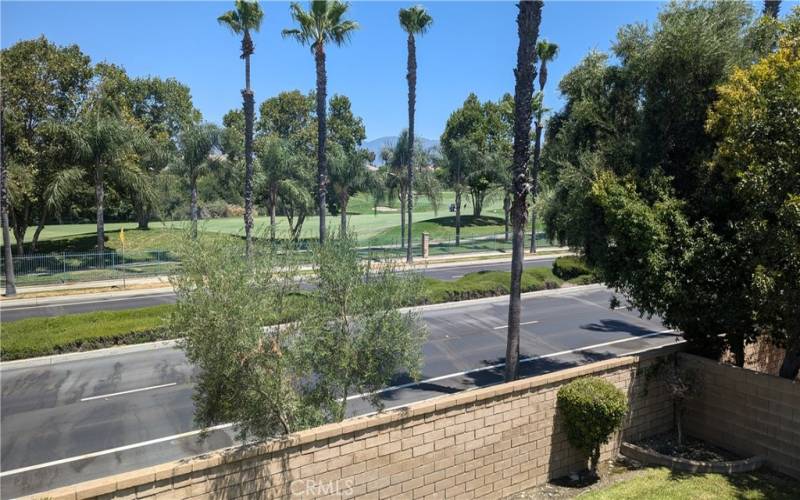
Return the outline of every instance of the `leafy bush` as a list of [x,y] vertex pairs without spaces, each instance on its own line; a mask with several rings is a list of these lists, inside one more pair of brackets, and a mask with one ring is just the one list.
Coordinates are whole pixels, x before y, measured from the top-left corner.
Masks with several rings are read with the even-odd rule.
[[[444,302],[466,300],[510,294],[510,273],[499,271],[478,271],[480,272],[469,273],[455,281],[446,281],[428,278],[425,279],[424,302],[431,304]],[[562,282],[548,270],[540,268],[530,268],[524,270],[521,282],[521,289],[522,293],[534,291],[559,288]]]
[[601,445],[608,441],[613,432],[619,429],[628,408],[626,396],[610,382],[598,377],[588,377],[575,380],[563,386],[558,392],[557,401],[558,408],[562,413],[569,442],[575,447],[590,453],[591,463],[590,470],[596,475]]
[[585,275],[592,275],[593,273],[592,269],[581,258],[573,256],[565,256],[556,258],[553,264],[553,274],[564,280],[570,280]]

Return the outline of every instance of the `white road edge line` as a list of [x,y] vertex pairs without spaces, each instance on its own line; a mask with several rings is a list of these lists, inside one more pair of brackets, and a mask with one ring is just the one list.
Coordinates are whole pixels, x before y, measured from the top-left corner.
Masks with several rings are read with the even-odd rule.
[[[405,388],[443,380],[455,377],[501,368],[505,366],[505,362],[497,364],[431,378],[416,382],[412,382],[394,386],[370,393],[364,393],[350,396],[345,399],[349,401],[354,399],[363,398],[371,395],[394,391]],[[656,336],[674,332],[673,328],[643,335],[606,342],[602,343],[543,355],[528,357],[520,359],[519,363],[524,363],[541,359],[546,359],[607,346]]]
[[[231,428],[235,423],[226,423],[204,429],[200,429],[137,443],[58,460],[29,466],[8,471],[0,471],[0,477],[5,477],[31,471],[120,452],[193,436],[205,432],[209,432]],[[670,329],[639,336],[602,343],[569,350],[521,359],[520,363],[553,357],[635,340],[675,332]],[[504,363],[436,377],[417,382],[390,387],[376,392],[356,395],[348,397],[347,401],[369,395],[393,391],[413,386],[459,376],[504,367]],[[653,349],[649,348],[620,355],[630,355]],[[361,416],[367,416],[376,412],[372,412]],[[391,407],[383,410],[393,409],[398,407]]]
[[106,455],[138,448],[150,445],[197,435],[205,431],[209,432],[228,428],[233,426],[233,423],[226,423],[204,429],[200,429],[187,432],[146,441],[123,446],[111,449],[99,451],[77,456],[34,465],[7,471],[0,472],[0,477],[4,477],[40,469],[73,462],[80,460]]
[[90,401],[100,399],[104,399],[122,395],[163,388],[173,386],[177,384],[177,382],[170,383],[141,388],[118,392],[109,394],[86,397],[80,399],[81,402]]
[[[520,323],[520,326],[539,323],[539,321],[538,320],[534,320],[532,321],[524,322]],[[508,325],[503,325],[495,327],[494,326],[493,330],[505,329],[508,328]]]

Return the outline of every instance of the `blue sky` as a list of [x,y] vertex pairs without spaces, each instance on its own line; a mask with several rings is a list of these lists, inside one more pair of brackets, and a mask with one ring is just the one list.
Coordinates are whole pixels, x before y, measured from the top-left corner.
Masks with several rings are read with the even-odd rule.
[[[243,84],[243,63],[239,58],[239,40],[217,24],[216,17],[231,7],[234,2],[2,2],[2,47],[43,34],[58,45],[77,43],[94,62],[105,60],[122,65],[133,76],[175,77],[191,87],[194,103],[207,120],[218,122],[227,110],[241,106],[240,88]],[[473,91],[483,100],[499,98],[504,92],[512,92],[517,40],[515,18],[517,9],[513,2],[424,2],[434,19],[432,30],[418,41],[417,134],[432,139],[438,138],[450,113]],[[406,58],[406,39],[397,22],[397,10],[412,3],[356,1],[351,4],[350,18],[362,24],[347,47],[328,49],[328,92],[349,95],[356,113],[364,118],[369,139],[396,134],[407,125],[405,68]],[[561,105],[556,88],[559,78],[591,49],[607,50],[621,25],[638,21],[653,22],[661,5],[657,2],[550,2],[545,3],[540,35],[561,45],[560,56],[551,66],[545,105],[555,109]],[[253,36],[256,44],[252,74],[257,103],[281,91],[298,88],[305,91],[315,88],[313,59],[308,49],[280,36],[281,29],[292,26],[287,2],[264,2],[265,20],[261,32]]]

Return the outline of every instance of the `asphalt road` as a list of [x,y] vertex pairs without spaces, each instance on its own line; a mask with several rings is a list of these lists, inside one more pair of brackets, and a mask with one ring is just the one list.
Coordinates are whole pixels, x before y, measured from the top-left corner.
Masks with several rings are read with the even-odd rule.
[[[0,417],[0,489],[4,499],[178,459],[236,444],[230,425],[210,432],[205,441],[199,441],[192,419],[193,369],[179,349],[164,348],[63,362],[48,366],[28,368],[9,364],[2,368],[2,413]],[[647,320],[625,309],[609,310],[610,292],[599,286],[575,289],[561,289],[547,295],[523,299],[521,335],[522,371],[526,377],[676,342],[678,338],[655,320]],[[422,311],[431,333],[424,347],[423,381],[416,384],[382,392],[387,408],[502,381],[507,312],[507,297],[469,303],[433,306]],[[374,411],[356,394],[349,402],[349,416]]]
[[[116,297],[112,294],[97,294],[77,295],[69,298],[59,297],[39,300],[37,304],[16,305],[13,301],[3,301],[0,305],[0,320],[4,323],[32,317],[48,317],[96,311],[107,311],[146,307],[175,302],[175,295],[171,290],[165,289],[157,292],[149,291],[124,297]],[[510,262],[495,262],[425,268],[421,271],[425,276],[447,281],[451,281],[459,278],[468,273],[484,270],[509,270]],[[551,267],[555,258],[543,258],[534,260],[530,259],[525,261],[525,267]]]

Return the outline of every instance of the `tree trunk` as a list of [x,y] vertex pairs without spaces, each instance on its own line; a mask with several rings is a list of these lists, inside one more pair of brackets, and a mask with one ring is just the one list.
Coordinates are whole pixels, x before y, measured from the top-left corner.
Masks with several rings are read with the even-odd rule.
[[733,333],[730,337],[730,349],[734,357],[734,361],[735,365],[739,367],[743,367],[745,363],[745,344],[744,337],[737,333]]
[[270,222],[270,236],[271,240],[275,240],[276,236],[276,216],[277,194],[277,186],[271,186],[270,189],[269,199],[268,206],[269,204]]
[[143,230],[148,230],[149,228],[150,213],[146,208],[142,208],[140,212],[137,217],[138,229]]
[[104,184],[103,167],[99,160],[95,165],[95,181],[96,203],[97,248],[98,252],[104,252]]
[[455,238],[455,242],[456,246],[460,246],[461,214],[461,190],[456,190],[456,206],[455,225],[456,229]]
[[409,149],[408,154],[407,179],[408,184],[407,203],[408,216],[407,245],[406,259],[409,264],[413,261],[412,226],[413,199],[414,187],[413,161],[414,151],[414,129],[416,73],[416,65],[415,42],[413,34],[409,33],[408,38],[408,51],[407,70],[408,92],[408,116],[409,120],[408,135],[408,145]]
[[24,237],[28,227],[24,226],[20,227],[15,223],[13,226],[13,231],[17,248],[17,257],[19,258],[24,256]]
[[[5,284],[5,296],[12,297],[16,295],[16,289],[14,268],[10,237],[8,212],[7,173],[4,150],[5,145],[0,136],[0,218],[2,222],[3,254],[4,262]],[[2,100],[2,96],[0,96],[0,124],[3,123],[4,108]]]
[[400,248],[405,248],[406,223],[406,198],[405,193],[400,195],[401,209],[401,231]]
[[482,212],[482,207],[484,199],[485,193],[472,193],[473,205],[473,216],[476,218],[480,217]]
[[343,192],[340,198],[340,232],[342,237],[345,237],[347,233],[347,215],[346,211],[349,200],[346,192]]
[[191,200],[190,203],[190,207],[191,215],[190,213],[191,223],[191,238],[196,240],[197,236],[198,217],[197,198],[197,185],[196,187],[197,180],[196,176],[192,174],[190,181],[190,196]]
[[49,211],[46,205],[44,205],[41,210],[41,217],[38,223],[32,239],[31,246],[31,252],[34,253],[37,251],[38,241],[41,233],[45,226],[46,219],[49,215]]
[[254,94],[250,87],[250,54],[252,50],[252,43],[250,39],[249,31],[245,30],[243,42],[243,54],[245,61],[245,77],[246,83],[245,90],[242,91],[245,120],[245,166],[244,205],[245,203],[244,219],[246,242],[246,255],[250,256],[252,252],[253,204],[253,142],[254,108]]
[[510,205],[511,205],[508,192],[504,197],[503,203],[504,217],[504,241],[508,242],[509,238],[509,229],[510,209]]
[[800,372],[800,345],[796,345],[792,347],[787,347],[783,361],[779,371],[779,376],[786,379],[793,380],[797,377]]
[[327,133],[326,110],[326,91],[327,81],[325,63],[326,58],[323,44],[320,43],[316,45],[315,53],[316,73],[316,108],[318,123],[318,139],[317,150],[318,172],[318,193],[319,215],[319,236],[320,244],[324,243],[326,232],[325,220],[326,214],[327,171],[326,152],[326,141]]
[[[541,109],[537,111],[537,116],[535,128],[535,138],[533,159],[532,178],[532,186],[531,193],[534,203],[537,192],[538,184],[538,177],[540,169],[541,145],[541,139],[543,127],[541,123],[542,117]],[[536,218],[535,211],[535,205],[531,210],[531,238],[530,249],[531,253],[536,253],[535,230],[536,232],[535,223]],[[540,88],[543,88],[543,83],[540,79]],[[543,62],[542,67],[546,67]]]
[[535,51],[541,17],[542,1],[521,1],[518,5],[519,12],[517,19],[519,42],[517,54],[517,66],[515,71],[514,122],[514,136],[512,174],[513,183],[512,222],[513,227],[511,275],[505,372],[505,381],[515,380],[518,376],[519,358],[519,341],[521,302],[520,292],[524,253],[524,232],[528,210],[527,199],[530,187],[527,177],[531,123],[531,105],[535,72]]

